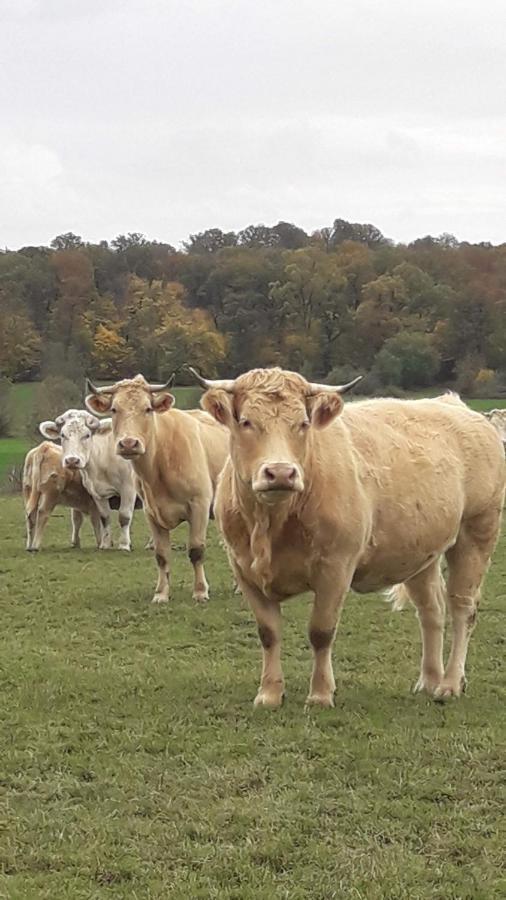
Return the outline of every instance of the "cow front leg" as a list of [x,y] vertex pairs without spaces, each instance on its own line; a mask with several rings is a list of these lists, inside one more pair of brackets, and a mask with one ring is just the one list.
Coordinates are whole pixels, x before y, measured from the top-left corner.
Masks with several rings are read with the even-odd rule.
[[128,492],[121,495],[119,513],[119,523],[121,531],[120,541],[118,545],[119,550],[131,551],[131,537],[130,532],[132,519],[135,503],[135,492]]
[[339,586],[340,579],[335,574],[321,577],[315,591],[315,596],[309,626],[309,638],[313,652],[313,667],[307,704],[328,707],[334,707],[335,680],[332,665],[332,648],[336,631],[349,582]]
[[206,603],[209,598],[209,586],[205,575],[204,562],[206,543],[206,538],[209,516],[209,502],[202,504],[195,504],[191,506],[189,526],[189,540],[188,555],[194,571],[194,583],[192,599],[200,603]]
[[170,553],[171,549],[170,530],[160,527],[148,514],[147,518],[152,534],[156,561],[158,569],[158,578],[155,593],[152,599],[152,603],[164,603],[169,601],[170,577]]
[[245,582],[234,566],[238,585],[254,614],[256,619],[263,659],[260,683],[254,702],[255,707],[260,706],[271,708],[277,708],[282,705],[284,696],[284,678],[281,663],[281,637],[282,625],[280,604],[268,598],[255,587]]
[[72,507],[71,512],[71,524],[72,528],[71,537],[71,546],[74,548],[80,548],[80,530],[82,525],[83,519],[83,515],[81,511]]
[[95,501],[99,511],[101,525],[102,531],[99,549],[111,549],[113,546],[111,530],[111,512],[109,502],[106,500],[97,500],[95,497]]

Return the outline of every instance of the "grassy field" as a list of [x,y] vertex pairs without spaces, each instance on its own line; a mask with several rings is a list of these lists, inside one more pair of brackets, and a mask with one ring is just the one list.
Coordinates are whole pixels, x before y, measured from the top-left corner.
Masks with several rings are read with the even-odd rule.
[[506,604],[506,542],[504,538],[490,571],[478,627],[471,646],[467,696],[445,706],[409,692],[419,667],[419,635],[412,611],[394,615],[379,597],[348,598],[335,652],[338,691],[335,710],[304,712],[311,658],[306,641],[307,599],[287,603],[284,651],[288,696],[280,712],[252,710],[261,660],[252,618],[232,589],[223,551],[212,529],[208,571],[213,597],[206,609],[192,604],[190,570],[182,545],[186,536],[182,529],[174,533],[174,599],[168,608],[150,604],[155,565],[143,545],[146,532],[141,512],[136,514],[133,554],[94,551],[89,525],[83,526],[84,550],[69,550],[67,512],[51,519],[43,552],[32,556],[23,551],[24,529],[20,498],[0,498],[1,591],[0,896],[14,900],[87,900],[91,898],[260,900],[274,898],[324,900],[434,900],[488,900],[506,897],[504,846],[506,797],[505,622]]

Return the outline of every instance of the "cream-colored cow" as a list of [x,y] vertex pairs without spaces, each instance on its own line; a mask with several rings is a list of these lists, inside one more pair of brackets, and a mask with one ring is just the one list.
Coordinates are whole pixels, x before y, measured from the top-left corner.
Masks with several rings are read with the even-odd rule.
[[75,547],[80,547],[79,534],[84,514],[89,516],[94,530],[98,547],[101,540],[101,528],[100,513],[93,499],[83,486],[80,472],[67,469],[63,465],[61,448],[46,440],[28,452],[25,459],[22,480],[27,532],[26,550],[36,551],[40,549],[43,533],[49,517],[57,505],[71,507],[72,531],[71,544]]
[[[307,702],[331,707],[335,688],[330,652],[344,599],[350,588],[366,593],[402,583],[419,612],[423,649],[418,688],[441,698],[460,694],[465,682],[465,663],[469,637],[474,627],[481,586],[499,533],[505,483],[504,452],[496,431],[481,415],[470,410],[456,398],[415,400],[377,399],[344,405],[341,395],[350,385],[339,388],[309,383],[298,374],[275,369],[256,369],[233,380],[209,381],[196,376],[206,390],[201,406],[230,429],[230,456],[221,475],[214,508],[240,588],[256,615],[263,652],[263,671],[255,703],[277,708],[283,700],[284,682],[280,658],[281,636],[281,601],[302,592],[313,591],[314,602],[308,631],[315,659]],[[443,665],[444,604],[448,605],[453,627],[452,645],[446,669]],[[439,560],[445,555],[448,566],[448,585],[443,582]]]
[[141,374],[133,379],[120,381],[109,387],[96,387],[88,382],[90,393],[85,403],[92,413],[111,413],[116,452],[123,458],[131,461],[137,480],[137,489],[142,499],[153,542],[158,569],[158,580],[153,602],[165,602],[169,600],[170,532],[183,521],[189,522],[189,557],[194,569],[194,583],[193,598],[200,602],[206,602],[210,593],[203,565],[208,521],[218,477],[227,456],[229,440],[227,431],[210,416],[200,410],[186,411],[173,409],[174,397],[165,389],[170,385],[149,385]]

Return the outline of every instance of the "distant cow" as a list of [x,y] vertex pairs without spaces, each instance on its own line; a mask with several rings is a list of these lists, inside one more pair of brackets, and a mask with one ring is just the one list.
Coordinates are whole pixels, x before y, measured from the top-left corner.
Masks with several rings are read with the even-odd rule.
[[[280,604],[286,598],[310,590],[315,598],[308,632],[315,659],[307,703],[332,706],[335,686],[330,654],[344,598],[351,587],[362,594],[403,583],[419,615],[423,649],[418,688],[441,698],[460,694],[465,682],[465,663],[469,638],[475,624],[480,588],[499,533],[505,481],[504,453],[496,432],[484,418],[458,401],[377,399],[344,405],[341,394],[351,386],[335,387],[310,383],[297,374],[276,369],[256,369],[233,380],[209,381],[197,378],[207,390],[201,405],[231,431],[230,454],[220,479],[215,501],[215,516],[223,533],[237,580],[255,615],[263,651],[263,672],[255,703],[276,708],[283,701],[284,681],[280,658],[281,624]],[[453,623],[452,644],[446,671],[443,666],[444,606],[447,602]],[[448,585],[442,580],[440,560],[445,553],[448,566]]]
[[71,409],[60,416],[54,421],[45,421],[40,424],[40,431],[46,437],[53,440],[61,439],[64,465],[66,469],[80,472],[84,486],[93,498],[99,510],[103,529],[100,550],[112,547],[111,528],[111,514],[110,499],[119,495],[119,520],[121,535],[118,548],[127,551],[131,549],[130,530],[136,498],[135,477],[131,464],[116,455],[111,420],[100,420],[85,410]]
[[63,467],[61,449],[54,444],[46,441],[29,451],[25,458],[22,483],[26,517],[27,535],[26,550],[36,551],[40,549],[43,533],[49,517],[56,505],[71,507],[72,531],[71,543],[73,547],[80,547],[79,535],[84,515],[89,515],[94,530],[98,547],[101,539],[101,530],[100,513],[93,499],[83,486],[80,473]]
[[506,409],[493,409],[483,414],[496,429],[500,436],[506,448]]
[[189,557],[194,569],[193,598],[200,602],[208,601],[209,592],[203,564],[208,521],[218,477],[228,453],[228,432],[210,416],[200,410],[186,411],[173,409],[174,397],[165,389],[170,385],[149,385],[141,374],[134,379],[121,381],[109,387],[96,387],[89,381],[86,405],[94,413],[111,413],[115,446],[123,460],[131,460],[152,536],[158,569],[158,580],[153,602],[165,602],[169,600],[170,550],[170,531],[186,520],[189,524]]

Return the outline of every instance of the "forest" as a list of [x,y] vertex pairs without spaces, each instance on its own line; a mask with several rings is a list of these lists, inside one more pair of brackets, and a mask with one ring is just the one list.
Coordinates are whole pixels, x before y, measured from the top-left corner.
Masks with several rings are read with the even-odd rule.
[[[332,225],[309,234],[292,223],[280,222],[276,226],[252,225],[236,233],[213,228],[190,236],[181,249],[132,233],[93,245],[72,233],[58,235],[49,246],[0,251],[0,374],[11,382],[38,381],[58,375],[79,383],[85,373],[100,381],[143,372],[149,379],[164,379],[188,361],[208,375],[233,376],[254,366],[282,365],[315,379],[341,381],[360,373],[366,374],[365,387],[370,394],[388,389],[409,390],[450,383],[469,396],[502,396],[506,387],[506,245],[470,244],[445,234],[399,245],[387,239],[375,226],[336,219]],[[179,383],[185,384],[185,372],[179,372]]]

